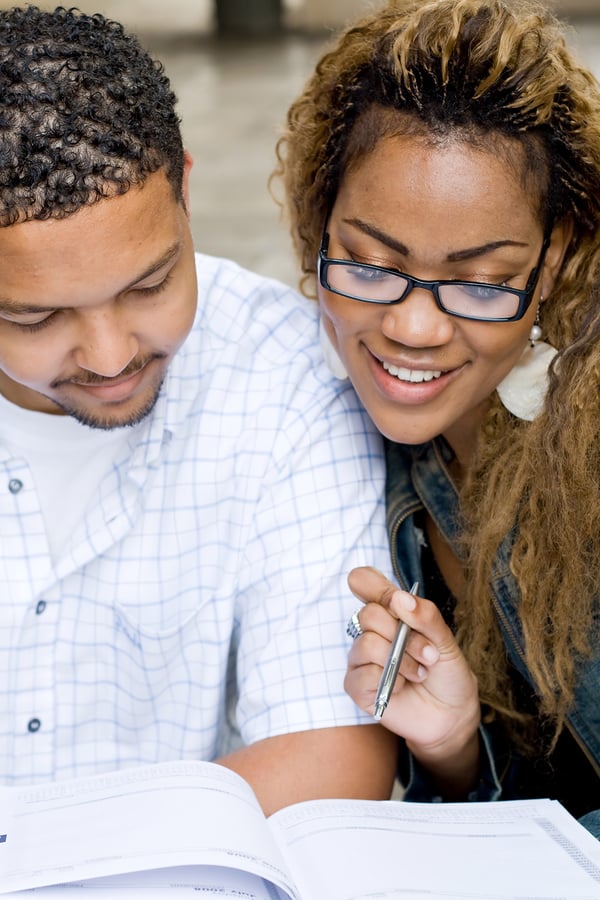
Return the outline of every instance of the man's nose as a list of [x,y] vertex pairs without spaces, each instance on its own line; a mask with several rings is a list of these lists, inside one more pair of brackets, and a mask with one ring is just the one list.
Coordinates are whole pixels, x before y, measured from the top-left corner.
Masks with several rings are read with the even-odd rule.
[[77,365],[82,369],[107,378],[118,376],[137,354],[139,347],[137,339],[131,332],[122,317],[111,309],[87,313],[81,327],[79,343],[74,355]]

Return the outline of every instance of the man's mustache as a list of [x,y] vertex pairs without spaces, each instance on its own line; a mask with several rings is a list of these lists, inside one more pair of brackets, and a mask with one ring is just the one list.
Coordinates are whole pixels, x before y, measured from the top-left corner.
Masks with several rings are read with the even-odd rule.
[[143,358],[131,360],[123,370],[116,375],[112,376],[105,376],[90,371],[82,370],[76,375],[65,378],[58,379],[51,384],[52,388],[57,388],[64,385],[73,384],[81,386],[89,386],[108,385],[114,382],[119,381],[132,376],[136,374],[152,362],[156,360],[164,359],[167,355],[163,353],[155,353]]

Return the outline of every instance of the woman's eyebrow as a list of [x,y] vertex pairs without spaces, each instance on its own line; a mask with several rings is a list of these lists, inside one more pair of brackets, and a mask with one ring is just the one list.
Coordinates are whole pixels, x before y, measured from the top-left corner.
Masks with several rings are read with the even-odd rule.
[[486,254],[503,247],[527,247],[530,245],[526,242],[522,242],[507,239],[489,242],[483,245],[452,252],[447,255],[448,262],[455,262],[472,259]]
[[344,223],[356,228],[393,250],[403,255],[410,256],[410,252],[404,244],[388,235],[376,227],[358,218],[346,218],[342,220]]
[[[448,262],[458,262],[479,257],[505,246],[524,247],[530,246],[525,242],[506,239],[488,242],[484,244],[450,252],[446,258]],[[347,218],[342,221],[356,228],[393,250],[405,256],[410,256],[410,250],[406,245],[367,222],[358,218]]]

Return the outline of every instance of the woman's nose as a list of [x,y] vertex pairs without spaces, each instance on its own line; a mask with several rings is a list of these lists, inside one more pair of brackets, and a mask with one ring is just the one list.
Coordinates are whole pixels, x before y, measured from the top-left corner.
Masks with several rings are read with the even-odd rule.
[[386,307],[382,320],[381,328],[385,336],[397,343],[413,347],[427,347],[444,345],[453,336],[454,324],[451,316],[438,308],[432,289],[414,285],[400,302]]

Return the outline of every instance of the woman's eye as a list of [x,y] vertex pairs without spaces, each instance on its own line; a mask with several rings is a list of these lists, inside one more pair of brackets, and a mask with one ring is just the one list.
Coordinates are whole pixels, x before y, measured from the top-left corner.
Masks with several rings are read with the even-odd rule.
[[357,280],[370,283],[383,281],[395,277],[389,272],[380,268],[355,265],[348,268],[347,273]]
[[474,300],[483,302],[496,299],[500,295],[504,293],[504,287],[497,285],[474,284],[464,283],[460,285],[462,293]]

